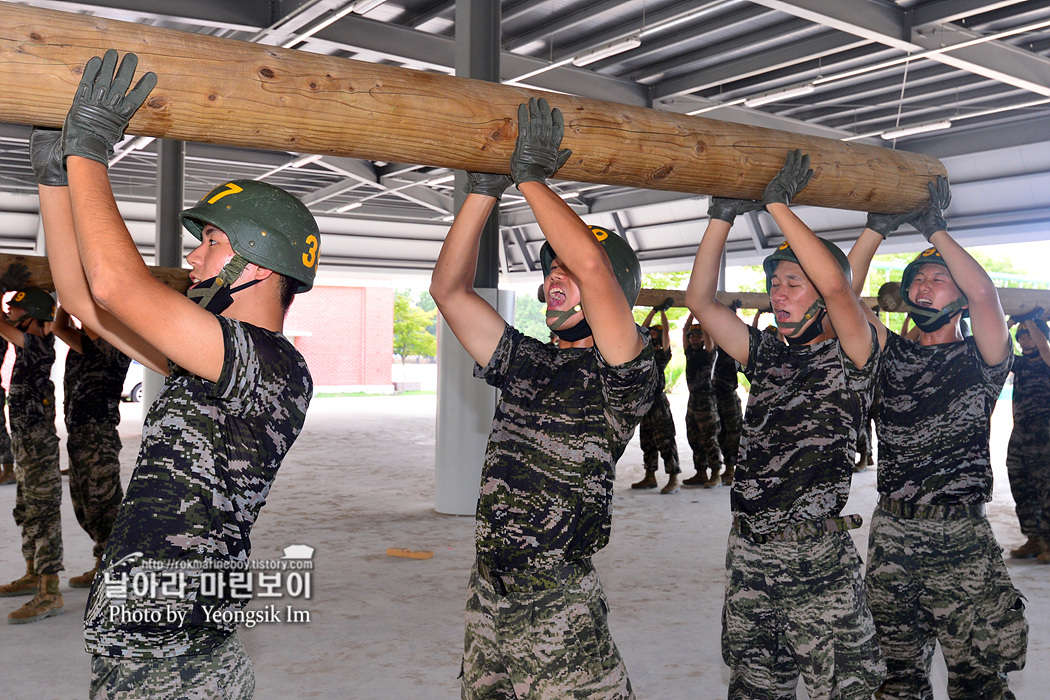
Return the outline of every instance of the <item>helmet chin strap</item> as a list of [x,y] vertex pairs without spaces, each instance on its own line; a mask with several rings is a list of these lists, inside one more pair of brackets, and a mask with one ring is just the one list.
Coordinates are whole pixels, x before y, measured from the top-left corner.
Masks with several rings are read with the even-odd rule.
[[[802,320],[798,322],[776,322],[778,327],[786,329],[790,332],[784,334],[785,340],[792,345],[803,345],[809,343],[823,332],[823,320],[826,313],[823,298],[818,298],[804,314]],[[810,319],[815,319],[805,331],[800,331]]]
[[576,342],[592,335],[592,331],[585,318],[576,324],[568,328],[563,328],[564,324],[572,317],[582,310],[582,306],[578,304],[568,310],[558,310],[547,308],[546,317],[556,319],[549,327],[559,338],[568,342]]
[[221,313],[233,303],[232,294],[257,284],[260,280],[256,279],[234,288],[229,286],[240,277],[248,261],[236,253],[216,276],[202,281],[193,287],[187,290],[187,297],[194,301],[203,308],[217,315]]
[[968,302],[965,296],[961,296],[940,310],[923,307],[914,304],[909,297],[904,300],[910,310],[914,324],[923,332],[930,333],[937,331],[948,323],[950,319],[960,312]]

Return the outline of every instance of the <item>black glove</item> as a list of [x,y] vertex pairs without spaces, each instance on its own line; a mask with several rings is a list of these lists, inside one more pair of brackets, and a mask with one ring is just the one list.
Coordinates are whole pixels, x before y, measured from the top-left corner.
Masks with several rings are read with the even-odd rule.
[[942,211],[949,206],[951,199],[949,180],[943,176],[937,176],[936,180],[928,184],[928,189],[930,193],[931,202],[921,213],[920,217],[911,224],[929,241],[934,232],[948,229]]
[[1036,320],[1044,315],[1044,309],[1041,307],[1036,307],[1025,313],[1011,316],[1010,320],[1018,324],[1022,324],[1030,320]]
[[467,175],[468,179],[463,191],[468,194],[473,193],[493,197],[500,200],[503,193],[512,183],[510,176],[499,174],[472,172],[467,171]]
[[743,302],[739,299],[735,299],[729,304],[728,308],[734,311],[738,310],[743,307]]
[[61,129],[49,129],[34,127],[31,133],[30,142],[30,159],[37,183],[42,185],[60,187],[68,185],[67,176],[64,165],[63,138]]
[[668,296],[662,304],[654,309],[658,312],[665,312],[672,307],[674,303],[674,299]]
[[781,203],[788,205],[795,195],[805,187],[813,176],[814,172],[809,166],[810,162],[809,156],[796,149],[789,152],[783,167],[767,186],[761,199],[763,206],[773,203]]
[[558,150],[563,136],[564,128],[564,119],[559,109],[551,109],[545,99],[530,98],[528,103],[520,104],[518,110],[518,135],[516,145],[510,162],[511,177],[516,185],[531,181],[544,182],[558,170],[572,154],[568,149]]
[[869,213],[867,219],[865,227],[879,233],[885,240],[889,234],[896,230],[902,225],[906,223],[913,223],[922,216],[924,210],[916,210],[916,211],[900,214],[889,214]]
[[710,218],[724,221],[732,225],[737,215],[744,213],[763,209],[763,202],[756,200],[736,199],[712,197],[709,205],[708,214]]
[[19,261],[14,261],[7,268],[0,276],[0,295],[13,290],[17,290],[27,286],[30,279],[30,270],[25,264]]
[[142,104],[158,81],[154,72],[147,72],[132,90],[128,92],[138,61],[134,53],[127,53],[114,74],[118,52],[110,48],[102,59],[94,56],[88,61],[63,128],[64,154],[85,157],[107,165],[132,116]]

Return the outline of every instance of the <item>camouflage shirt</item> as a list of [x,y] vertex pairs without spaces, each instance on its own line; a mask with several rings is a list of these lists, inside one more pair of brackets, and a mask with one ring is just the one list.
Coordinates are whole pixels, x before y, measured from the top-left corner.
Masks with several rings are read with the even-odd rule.
[[[126,658],[157,658],[207,653],[237,629],[230,613],[242,607],[248,600],[232,596],[229,589],[214,593],[206,589],[231,578],[207,565],[209,561],[228,567],[230,562],[246,562],[251,551],[250,532],[284,457],[301,430],[312,391],[312,381],[304,359],[284,336],[241,322],[220,317],[226,357],[217,383],[208,382],[175,366],[144,421],[142,443],[135,468],[104,555],[100,575],[95,578],[85,614],[85,645],[89,653]],[[153,572],[151,579],[162,583],[180,572],[184,590],[173,594],[159,590],[141,597],[133,593],[134,580],[151,580],[145,560],[163,562],[167,573]],[[123,582],[128,590],[126,602],[120,607],[111,590]],[[196,567],[213,569],[203,576]]]
[[1014,375],[1012,408],[1014,423],[1038,422],[1046,424],[1050,420],[1050,368],[1038,354],[1030,358],[1018,353],[1014,358],[1012,369]]
[[657,369],[657,383],[656,392],[661,393],[665,391],[666,385],[666,376],[665,371],[672,358],[672,351],[670,347],[666,347],[658,350],[654,348],[653,354]]
[[81,353],[71,349],[67,354],[64,376],[64,416],[67,427],[98,423],[115,425],[120,422],[119,404],[124,381],[131,359],[103,339],[93,340],[85,333],[81,333]]
[[493,569],[505,571],[544,566],[591,556],[603,548],[609,541],[615,466],[639,421],[652,403],[659,381],[648,334],[639,327],[646,344],[637,358],[618,366],[609,366],[595,348],[561,349],[525,336],[508,325],[487,367],[475,366],[475,375],[501,391],[486,449],[476,521],[476,551]]
[[809,345],[791,346],[766,333],[750,328],[749,358],[745,372],[751,384],[731,499],[733,514],[744,519],[753,531],[761,535],[776,532],[793,522],[818,520],[839,515],[849,496],[858,428],[870,409],[880,352],[873,327],[871,357],[861,370],[843,353],[837,338]]
[[708,351],[702,347],[694,348],[687,344],[684,350],[686,361],[685,375],[687,384],[690,394],[697,392],[710,393],[712,389],[712,375],[717,351]]
[[732,356],[722,350],[718,350],[714,365],[713,381],[712,386],[717,395],[730,395],[735,394],[738,384],[738,364]]
[[44,424],[54,425],[56,414],[54,388],[50,375],[55,359],[54,338],[52,334],[42,337],[29,333],[24,333],[24,347],[15,347],[16,352],[8,394],[9,416],[12,433],[21,433]]
[[890,332],[880,379],[881,405],[875,418],[879,448],[878,491],[894,499],[923,504],[979,503],[991,499],[992,477],[989,449],[990,418],[1011,367],[1012,354],[998,365],[988,366],[982,360],[972,337],[960,342],[925,346]]

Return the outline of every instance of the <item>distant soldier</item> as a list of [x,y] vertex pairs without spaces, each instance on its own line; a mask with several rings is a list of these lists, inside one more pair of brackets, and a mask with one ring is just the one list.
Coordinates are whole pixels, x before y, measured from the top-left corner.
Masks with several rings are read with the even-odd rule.
[[719,350],[716,356],[712,381],[712,385],[718,413],[718,442],[724,465],[724,471],[721,476],[721,484],[730,486],[733,481],[741,437],[743,420],[740,398],[737,394],[738,380],[738,363],[729,353]]
[[68,473],[70,494],[77,521],[94,542],[92,553],[96,560],[95,567],[81,575],[69,578],[71,588],[90,588],[96,574],[123,496],[119,457],[121,443],[117,428],[120,421],[119,406],[124,379],[131,359],[88,328],[77,329],[63,306],[57,310],[54,334],[69,346],[64,375],[64,418],[67,430]]
[[719,476],[723,459],[718,441],[718,434],[720,425],[712,378],[718,352],[713,340],[698,323],[693,323],[693,316],[690,312],[683,327],[683,342],[686,359],[685,375],[689,393],[686,416],[687,438],[692,452],[695,475],[684,480],[683,485],[693,487],[697,486],[714,487],[721,483]]
[[475,375],[501,390],[485,454],[475,536],[477,556],[468,587],[461,698],[634,698],[626,668],[609,631],[603,590],[590,558],[609,542],[615,464],[656,393],[658,378],[648,334],[635,323],[631,309],[640,289],[640,265],[627,243],[612,232],[587,226],[545,182],[570,155],[560,148],[563,118],[544,101],[533,98],[518,109],[518,139],[510,164],[513,181],[528,203],[547,241],[541,249],[548,327],[558,335],[557,347],[528,337],[507,324],[473,288],[480,235],[492,209],[512,180],[504,175],[470,173],[466,198],[444,240],[429,289],[442,315],[468,354],[476,360]]
[[1050,327],[1041,319],[1042,309],[1036,309],[1030,313],[1010,318],[1011,325],[1017,324],[1015,337],[1022,351],[1013,358],[1013,428],[1008,445],[1006,463],[1009,481],[1022,534],[1028,538],[1024,544],[1010,552],[1011,557],[1023,559],[1036,557],[1042,563],[1050,564],[1050,342]]
[[[641,326],[649,330],[658,371],[658,389],[652,405],[639,424],[639,438],[642,451],[645,474],[642,480],[631,485],[633,489],[645,489],[654,488],[658,485],[655,475],[662,456],[665,470],[669,477],[667,484],[661,490],[661,494],[674,494],[680,490],[679,478],[680,470],[674,421],[665,391],[665,371],[672,357],[672,351],[669,340],[666,310],[673,300],[669,298],[663,306],[653,308]],[[652,320],[656,312],[660,312],[661,324],[651,325]]]

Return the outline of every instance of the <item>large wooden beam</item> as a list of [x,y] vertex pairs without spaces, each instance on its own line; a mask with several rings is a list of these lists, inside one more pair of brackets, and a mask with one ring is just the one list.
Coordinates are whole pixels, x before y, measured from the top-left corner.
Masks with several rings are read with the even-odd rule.
[[[40,256],[29,256],[0,253],[0,272],[5,271],[11,264],[20,263],[26,266],[29,271],[28,285],[41,288],[50,292],[54,290],[54,285],[47,257]],[[189,285],[189,273],[188,269],[150,266],[149,268],[154,277],[170,287],[181,293],[185,292]]]
[[946,169],[931,156],[618,104],[339,58],[94,17],[0,2],[0,122],[61,126],[86,60],[108,48],[139,54],[141,70],[156,71],[160,83],[129,126],[131,134],[219,144],[506,173],[516,137],[516,107],[531,95],[544,95],[567,116],[564,146],[574,150],[558,177],[569,180],[732,197],[757,198],[793,147],[809,152],[816,174],[809,186],[795,198],[797,203],[868,211],[897,212],[920,208],[928,199],[926,184]]

